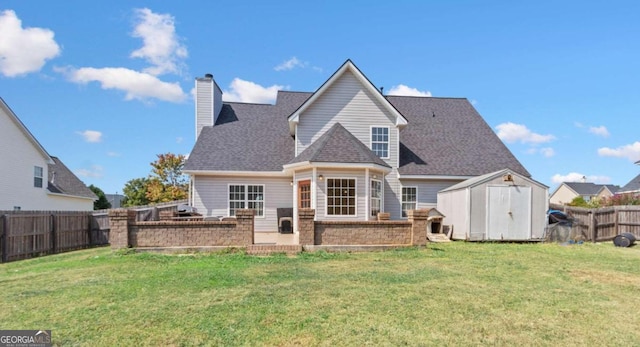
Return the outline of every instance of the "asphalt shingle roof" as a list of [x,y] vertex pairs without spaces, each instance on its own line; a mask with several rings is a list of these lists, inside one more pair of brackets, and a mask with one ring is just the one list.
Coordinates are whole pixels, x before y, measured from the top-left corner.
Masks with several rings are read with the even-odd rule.
[[622,192],[629,192],[640,191],[640,174],[634,178],[621,188],[617,191]]
[[309,161],[310,162],[354,163],[363,164],[376,164],[387,167],[391,167],[339,123],[336,123],[312,144],[303,151],[288,164],[292,164]]
[[99,198],[74,174],[65,166],[59,158],[52,156],[51,157],[55,164],[48,164],[48,185],[47,189],[51,192],[61,194],[76,196],[94,199],[94,200]]
[[589,182],[563,182],[578,194],[581,195],[597,195],[600,190],[604,187],[607,187],[613,194],[619,190],[619,186],[613,185],[601,184],[597,184]]
[[[408,120],[408,124],[400,133],[400,175],[442,175],[475,176],[509,168],[527,177],[532,176],[507,148],[469,102],[463,98],[451,98],[386,96],[387,100]],[[204,127],[185,165],[184,170],[205,171],[282,171],[282,166],[294,160],[294,139],[290,136],[287,118],[313,93],[279,91],[275,105],[233,103],[224,103],[220,116],[215,126]]]

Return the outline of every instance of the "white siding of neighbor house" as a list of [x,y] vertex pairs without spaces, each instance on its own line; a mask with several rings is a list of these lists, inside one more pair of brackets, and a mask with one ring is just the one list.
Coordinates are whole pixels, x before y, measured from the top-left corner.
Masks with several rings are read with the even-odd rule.
[[566,204],[571,202],[574,198],[578,196],[577,194],[563,183],[553,194],[550,198],[550,203],[555,204]]
[[84,198],[72,196],[62,196],[50,194],[49,193],[48,197],[52,205],[56,207],[51,209],[58,211],[93,211],[93,200],[89,198]]
[[264,191],[265,213],[264,217],[255,216],[255,232],[278,232],[277,217],[277,208],[292,207],[292,198],[293,188],[291,185],[291,178],[287,177],[255,177],[209,176],[194,176],[193,199],[193,204],[197,211],[205,216],[229,216],[228,199],[229,196],[228,187],[233,184],[264,185]]
[[[43,154],[30,140],[17,124],[13,121],[13,117],[7,114],[0,107],[0,157],[2,161],[0,165],[0,210],[13,210],[14,206],[18,206],[23,210],[52,210],[56,209],[47,196],[47,180],[48,174],[47,159]],[[34,166],[43,167],[43,188],[34,187]]]
[[394,124],[393,116],[386,109],[359,81],[351,72],[347,71],[335,81],[333,85],[322,94],[304,113],[299,116],[299,122],[297,126],[296,146],[298,155],[337,122],[350,132],[364,144],[371,149],[371,126],[389,127],[389,159],[383,159],[392,167],[398,167],[398,154],[399,150],[398,129]]

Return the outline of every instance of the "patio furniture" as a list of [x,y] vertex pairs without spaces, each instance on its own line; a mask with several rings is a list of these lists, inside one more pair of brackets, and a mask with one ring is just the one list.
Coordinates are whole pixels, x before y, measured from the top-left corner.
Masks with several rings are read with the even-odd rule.
[[284,234],[293,233],[293,229],[292,225],[293,219],[293,208],[277,208],[278,232]]

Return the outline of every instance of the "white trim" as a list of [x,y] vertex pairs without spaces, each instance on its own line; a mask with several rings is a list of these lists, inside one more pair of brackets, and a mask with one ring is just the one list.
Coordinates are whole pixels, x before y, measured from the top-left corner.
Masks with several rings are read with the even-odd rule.
[[294,232],[297,232],[298,201],[298,180],[296,176],[295,171],[292,178],[293,186],[293,198],[292,196],[293,204],[293,220],[292,227]]
[[351,72],[361,84],[364,88],[368,90],[379,103],[385,107],[390,114],[395,117],[395,123],[396,127],[404,127],[407,123],[406,119],[382,94],[364,75],[353,63],[351,60],[347,60],[323,85],[292,114],[288,118],[290,130],[290,134],[294,136],[294,128],[299,122],[299,116],[311,106],[322,95],[347,71]]
[[[324,178],[325,184],[325,207],[324,212],[326,217],[351,218],[358,217],[358,191],[357,184],[358,186],[358,181],[357,177],[348,177],[333,176]],[[344,179],[349,180],[354,180],[354,215],[341,215],[343,214],[338,215],[334,214],[330,215],[328,213],[328,181],[331,179],[336,180],[340,180]]]
[[299,170],[313,168],[326,168],[343,169],[341,168],[350,169],[355,168],[359,169],[363,169],[368,168],[384,172],[385,173],[391,172],[392,168],[372,163],[348,163],[326,162],[314,162],[307,161],[291,164],[287,164],[283,166],[285,172],[289,172],[293,170]]
[[262,219],[266,218],[266,185],[264,184],[232,183],[227,183],[228,188],[227,191],[227,216],[231,216],[230,211],[231,210],[229,192],[230,186],[245,186],[244,195],[244,209],[248,209],[249,202],[252,201],[254,202],[258,200],[248,200],[248,193],[249,195],[248,188],[250,186],[262,186],[262,216],[255,214],[254,218],[258,218]]
[[403,201],[404,197],[403,190],[406,188],[415,188],[415,209],[419,208],[418,207],[418,186],[405,186],[401,185],[400,192],[400,217],[403,218],[408,218],[408,214],[407,216],[402,216],[404,200]]
[[[380,212],[384,212],[384,181],[380,179],[375,179],[371,178],[369,184],[369,188],[371,188],[371,183],[375,181],[380,183],[380,194],[381,192],[380,201]],[[372,197],[372,193],[370,190],[369,200],[371,201]],[[368,214],[371,216],[371,203],[370,205]]]
[[[369,147],[371,151],[375,153],[373,149],[373,129],[376,128],[383,128],[387,129],[387,139],[386,143],[387,147],[387,156],[385,157],[380,157],[378,158],[385,159],[390,159],[390,151],[391,145],[390,147],[391,137],[391,130],[389,126],[384,126],[370,125],[369,138]],[[376,143],[380,143],[382,142],[378,142]]]
[[366,221],[370,220],[370,202],[371,198],[370,193],[370,188],[371,184],[370,181],[369,168],[366,168],[365,171],[365,211],[369,211],[369,213],[365,213],[365,221]]
[[311,196],[311,208],[315,210],[317,207],[317,169],[314,167],[312,170],[312,174],[310,182]]
[[57,196],[74,198],[83,199],[94,201],[97,200],[92,198],[74,195],[58,193],[54,193],[47,190],[46,194],[49,195]]
[[228,171],[206,170],[183,170],[183,173],[192,175],[213,176],[224,176],[247,177],[292,177],[291,173],[286,173],[282,171]]
[[297,157],[299,155],[298,150],[298,141],[299,143],[298,134],[298,127],[296,123],[294,131],[294,147],[295,145],[294,152],[294,156],[296,156]]

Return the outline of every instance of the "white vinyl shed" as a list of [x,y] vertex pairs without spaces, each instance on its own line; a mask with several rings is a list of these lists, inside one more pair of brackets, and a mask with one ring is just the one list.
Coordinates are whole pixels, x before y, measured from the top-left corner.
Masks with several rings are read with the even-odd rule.
[[547,224],[546,215],[548,208],[548,187],[536,181],[508,169],[499,171],[472,178],[438,192],[437,209],[443,214],[447,216],[444,223],[453,227],[452,238],[457,240],[480,241],[523,241],[542,240],[544,236],[544,231]]

